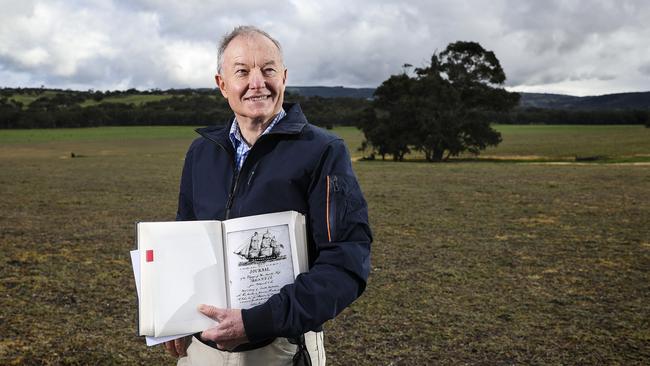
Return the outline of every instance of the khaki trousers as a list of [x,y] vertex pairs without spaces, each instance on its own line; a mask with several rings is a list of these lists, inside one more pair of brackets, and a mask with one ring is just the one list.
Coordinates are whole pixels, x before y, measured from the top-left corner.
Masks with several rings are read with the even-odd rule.
[[[187,356],[179,359],[176,366],[200,366],[207,365],[230,366],[254,366],[258,365],[279,366],[288,366],[292,365],[292,359],[296,352],[297,346],[291,343],[285,338],[276,338],[271,344],[254,350],[242,352],[231,352],[221,351],[206,345],[194,337],[190,345],[187,350]],[[323,338],[323,332],[309,332],[305,334],[305,341],[313,366],[325,366],[326,361]]]

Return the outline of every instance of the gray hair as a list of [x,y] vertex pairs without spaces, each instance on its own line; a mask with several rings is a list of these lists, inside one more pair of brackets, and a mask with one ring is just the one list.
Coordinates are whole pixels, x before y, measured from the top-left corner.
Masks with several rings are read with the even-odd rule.
[[224,53],[227,47],[232,40],[239,36],[250,36],[254,34],[258,34],[263,36],[267,38],[273,42],[277,48],[283,61],[283,57],[282,50],[280,43],[266,32],[254,26],[245,25],[241,25],[236,27],[229,33],[224,36],[221,40],[218,50],[218,73],[220,74],[222,70]]

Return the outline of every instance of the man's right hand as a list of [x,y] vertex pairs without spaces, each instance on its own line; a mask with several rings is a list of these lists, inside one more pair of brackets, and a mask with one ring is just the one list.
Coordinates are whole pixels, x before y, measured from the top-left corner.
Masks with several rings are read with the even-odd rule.
[[192,335],[188,336],[169,341],[165,342],[164,345],[165,348],[170,355],[176,358],[188,356],[186,351],[188,347],[192,340]]

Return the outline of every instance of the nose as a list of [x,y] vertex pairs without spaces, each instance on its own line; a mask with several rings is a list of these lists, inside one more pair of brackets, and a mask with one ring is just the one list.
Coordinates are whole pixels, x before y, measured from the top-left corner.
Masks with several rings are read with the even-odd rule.
[[264,87],[264,83],[265,83],[262,73],[261,69],[257,68],[253,68],[250,73],[249,78],[249,88],[252,89],[260,89]]

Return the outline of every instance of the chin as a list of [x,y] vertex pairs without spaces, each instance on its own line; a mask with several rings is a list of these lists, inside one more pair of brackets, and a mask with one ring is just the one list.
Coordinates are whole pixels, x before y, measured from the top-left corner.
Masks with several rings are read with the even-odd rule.
[[276,106],[273,102],[273,104],[266,105],[264,106],[252,107],[248,109],[249,113],[253,118],[256,118],[268,116],[269,117],[275,114],[274,112]]
[[274,109],[274,105],[269,105],[271,106],[257,107],[253,107],[248,109],[249,113],[252,115],[259,115],[272,114]]

